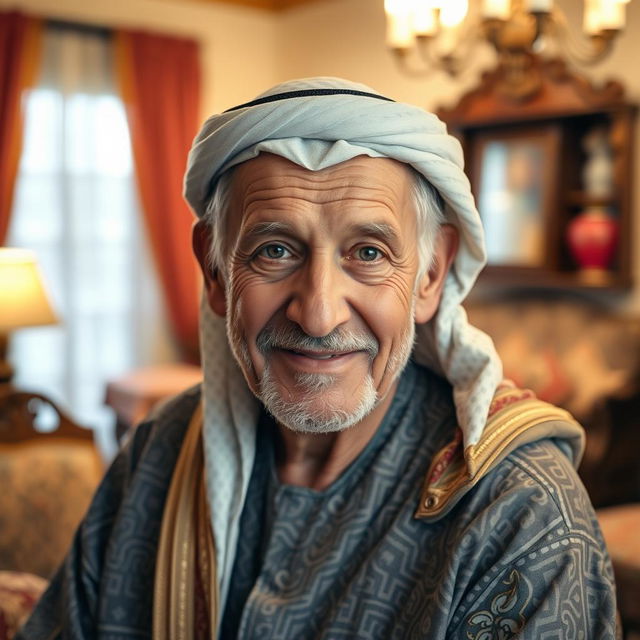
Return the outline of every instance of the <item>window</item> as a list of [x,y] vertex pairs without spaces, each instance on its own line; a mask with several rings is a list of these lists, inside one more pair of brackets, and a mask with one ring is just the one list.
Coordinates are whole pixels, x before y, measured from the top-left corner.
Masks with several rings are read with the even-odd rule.
[[172,358],[159,290],[144,237],[135,186],[130,145],[124,109],[113,87],[110,40],[106,34],[54,27],[45,34],[42,75],[38,86],[27,96],[24,144],[8,241],[9,246],[27,247],[35,251],[61,322],[60,326],[25,330],[12,334],[11,357],[16,369],[16,384],[24,388],[43,391],[71,412],[80,423],[94,427],[103,450],[109,455],[115,450],[112,438],[113,414],[103,405],[106,382],[127,370],[149,362]]

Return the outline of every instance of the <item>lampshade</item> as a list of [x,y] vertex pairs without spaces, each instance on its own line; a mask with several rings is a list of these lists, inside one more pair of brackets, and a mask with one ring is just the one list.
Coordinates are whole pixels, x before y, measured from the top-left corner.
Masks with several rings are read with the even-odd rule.
[[53,324],[57,323],[57,318],[48,299],[33,252],[21,249],[5,248],[0,248],[0,333],[7,333],[12,330],[23,327]]

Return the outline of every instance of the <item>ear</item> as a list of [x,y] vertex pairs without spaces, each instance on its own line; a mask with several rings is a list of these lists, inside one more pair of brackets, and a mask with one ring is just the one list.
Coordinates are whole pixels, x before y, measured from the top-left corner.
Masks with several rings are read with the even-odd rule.
[[217,269],[213,269],[209,262],[209,255],[211,244],[211,228],[204,221],[200,220],[194,225],[192,235],[192,246],[203,274],[205,290],[209,306],[218,315],[222,317],[226,316],[226,291],[224,282],[221,275]]
[[457,253],[459,242],[458,230],[452,225],[447,224],[441,226],[438,237],[435,244],[433,264],[419,282],[416,291],[416,299],[414,319],[416,323],[424,323],[430,320],[436,312],[439,305],[443,288],[447,274]]

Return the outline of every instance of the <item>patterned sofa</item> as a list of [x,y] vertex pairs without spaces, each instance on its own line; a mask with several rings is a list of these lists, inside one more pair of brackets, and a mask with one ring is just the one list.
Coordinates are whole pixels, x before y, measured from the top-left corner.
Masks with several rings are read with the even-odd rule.
[[612,314],[600,307],[580,299],[516,297],[494,301],[474,302],[466,307],[472,322],[492,336],[504,363],[505,376],[511,378],[520,386],[533,389],[539,397],[569,410],[583,425],[587,432],[587,447],[580,472],[596,507],[640,500],[640,474],[638,462],[640,454],[640,320]]

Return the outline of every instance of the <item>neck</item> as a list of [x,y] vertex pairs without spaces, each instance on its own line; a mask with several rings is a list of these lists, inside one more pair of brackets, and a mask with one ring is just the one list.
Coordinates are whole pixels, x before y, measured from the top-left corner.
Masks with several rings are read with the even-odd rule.
[[278,423],[279,436],[276,448],[276,465],[279,479],[284,484],[311,488],[317,490],[324,490],[334,482],[359,455],[374,436],[395,395],[397,382],[382,401],[360,422],[342,431],[318,434],[298,433]]

